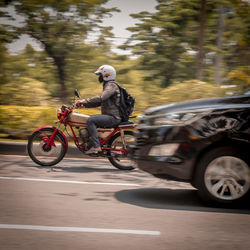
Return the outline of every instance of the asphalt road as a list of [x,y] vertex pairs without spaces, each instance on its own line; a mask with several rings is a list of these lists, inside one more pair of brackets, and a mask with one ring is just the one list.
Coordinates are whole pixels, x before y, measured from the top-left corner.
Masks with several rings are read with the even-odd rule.
[[237,207],[225,208],[208,207],[201,203],[196,194],[196,190],[188,184],[161,180],[139,170],[129,172],[117,170],[106,160],[71,158],[65,159],[54,168],[37,166],[27,156],[15,155],[0,155],[0,249],[33,249],[64,249],[98,250],[104,249],[135,250],[198,249],[238,249],[250,249],[250,204],[242,204]]

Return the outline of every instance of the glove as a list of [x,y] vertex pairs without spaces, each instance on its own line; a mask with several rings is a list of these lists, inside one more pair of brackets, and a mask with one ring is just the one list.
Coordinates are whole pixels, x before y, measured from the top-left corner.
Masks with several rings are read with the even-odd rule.
[[84,108],[84,106],[79,99],[78,102],[77,100],[74,104],[74,107],[79,108]]

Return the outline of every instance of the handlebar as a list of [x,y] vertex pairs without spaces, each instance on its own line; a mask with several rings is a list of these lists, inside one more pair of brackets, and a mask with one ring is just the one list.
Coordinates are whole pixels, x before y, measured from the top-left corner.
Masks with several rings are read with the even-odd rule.
[[63,112],[67,109],[72,109],[70,110],[75,109],[75,106],[73,105],[68,106],[64,105],[62,105],[61,109]]
[[[75,101],[74,104],[68,106],[64,105],[61,106],[61,109],[64,113],[66,110],[67,109],[70,111],[74,110],[72,109],[76,109],[80,108],[80,105],[75,105]],[[77,89],[75,89],[75,96],[78,98],[76,99],[81,99],[81,96]]]
[[70,109],[71,110],[80,108],[80,106],[72,104],[72,105],[67,106],[65,105],[62,106],[61,109],[63,111],[67,110],[65,109]]

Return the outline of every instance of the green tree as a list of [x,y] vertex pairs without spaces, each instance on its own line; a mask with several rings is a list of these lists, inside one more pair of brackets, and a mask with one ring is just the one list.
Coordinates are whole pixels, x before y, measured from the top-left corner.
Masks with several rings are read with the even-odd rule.
[[72,93],[75,88],[81,89],[85,88],[89,88],[91,85],[96,86],[97,80],[96,76],[94,73],[99,66],[103,64],[112,64],[112,57],[116,55],[111,51],[111,43],[107,38],[113,37],[113,33],[111,31],[112,27],[103,27],[102,31],[95,41],[91,44],[83,43],[76,47],[70,58],[68,58],[67,63],[66,71],[68,76],[67,89]]
[[[195,56],[191,53],[190,40],[193,39],[193,33],[197,33],[197,28],[198,24],[194,22],[195,18],[197,21],[199,14],[199,2],[195,0],[190,1],[186,0],[179,1],[179,0],[168,1],[164,0],[158,0],[158,4],[156,7],[156,13],[142,12],[138,14],[132,14],[131,16],[139,20],[135,27],[133,27],[127,29],[133,33],[132,37],[123,48],[128,48],[133,49],[134,53],[141,56],[141,68],[149,73],[145,78],[145,80],[157,83],[162,87],[168,86],[175,80],[183,80],[187,78],[193,78],[195,66],[194,67]],[[188,72],[185,68],[189,68]],[[186,28],[190,26],[189,30]]]
[[[9,81],[9,73],[10,59],[10,55],[5,45],[11,42],[16,38],[18,37],[16,35],[13,31],[9,25],[0,25],[0,52],[1,56],[0,65],[0,85],[5,83]],[[6,15],[0,11],[0,17],[6,17]]]
[[9,62],[9,58],[10,56],[7,49],[3,43],[0,43],[0,52],[1,56],[0,65],[0,85],[4,84],[4,83],[8,82],[9,76],[9,72],[8,68]]
[[217,38],[216,46],[217,48],[215,59],[215,83],[216,85],[220,85],[222,82],[222,70],[223,64],[222,66],[223,59],[223,55],[222,51],[223,47],[223,41],[225,25],[225,8],[221,3],[218,8],[218,13]]
[[231,4],[234,14],[230,13],[227,19],[227,29],[225,33],[225,40],[224,45],[226,52],[225,56],[224,56],[227,69],[226,73],[226,77],[228,77],[230,83],[239,85],[243,91],[250,86],[249,78],[250,78],[250,41],[250,5],[249,1],[239,0],[234,0]]
[[1,70],[2,75],[0,77],[2,84],[7,84],[5,83],[16,81],[16,79],[25,78],[31,78],[36,80],[42,82],[46,83],[46,88],[51,92],[52,96],[56,96],[58,87],[57,87],[55,75],[56,69],[51,58],[50,59],[44,51],[37,51],[33,49],[31,45],[27,45],[25,49],[21,53],[17,54],[9,54],[7,48],[3,45],[3,51],[2,55],[4,55],[3,60],[0,65],[2,65]]
[[197,62],[197,66],[196,75],[197,79],[202,80],[203,80],[204,61],[205,57],[205,45],[204,47],[205,40],[205,36],[207,17],[207,1],[205,0],[201,0],[200,12],[199,19],[199,26],[198,45]]
[[[130,49],[141,59],[138,69],[143,69],[145,74],[145,81],[156,84],[162,87],[166,87],[177,81],[182,81],[195,78],[206,81],[215,82],[219,85],[223,82],[232,84],[233,78],[228,75],[234,69],[239,67],[249,67],[250,55],[249,51],[250,31],[250,5],[249,1],[241,0],[235,0],[231,1],[223,0],[215,0],[211,1],[205,0],[174,0],[170,1],[166,0],[158,0],[155,13],[143,12],[142,13],[130,15],[139,21],[135,26],[127,29],[132,32],[131,38],[121,48]],[[244,68],[244,74],[247,72]]]
[[64,0],[60,1],[54,0],[45,0],[41,2],[40,0],[16,0],[14,1],[6,1],[0,4],[1,7],[10,5],[14,6],[17,13],[25,18],[25,19],[21,28],[16,27],[18,34],[27,34],[38,41],[39,41],[50,58],[52,58],[57,70],[57,78],[60,85],[60,97],[63,102],[68,102],[68,95],[66,83],[68,77],[66,68],[72,54],[76,52],[78,47],[87,36],[87,33],[94,28],[102,29],[100,25],[101,21],[104,16],[108,15],[113,11],[117,11],[117,8],[107,9],[102,6],[109,0]]
[[242,0],[229,1],[225,0],[221,1],[217,0],[213,2],[213,8],[207,21],[206,38],[205,44],[206,48],[206,64],[205,73],[206,79],[218,85],[223,84],[235,84],[233,79],[230,74],[231,71],[235,71],[236,68],[239,73],[240,69],[244,68],[244,74],[241,74],[241,76],[246,74],[245,67],[249,67],[250,56],[249,47],[250,13],[250,6],[249,2]]

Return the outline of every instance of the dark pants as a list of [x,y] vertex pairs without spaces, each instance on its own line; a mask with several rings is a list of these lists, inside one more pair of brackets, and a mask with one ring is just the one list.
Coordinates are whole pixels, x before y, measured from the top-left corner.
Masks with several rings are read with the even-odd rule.
[[93,145],[96,149],[96,147],[100,147],[97,130],[96,128],[99,127],[109,128],[117,126],[120,122],[121,121],[117,119],[112,116],[107,115],[103,115],[99,114],[101,115],[94,115],[90,116],[87,120],[87,125],[88,131],[91,137]]

